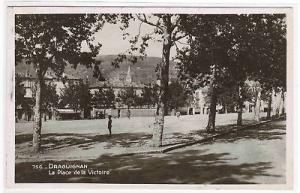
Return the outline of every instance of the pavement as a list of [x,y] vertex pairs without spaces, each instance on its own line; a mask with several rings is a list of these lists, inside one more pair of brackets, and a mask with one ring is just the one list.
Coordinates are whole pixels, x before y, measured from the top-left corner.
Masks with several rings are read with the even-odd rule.
[[[256,127],[234,132],[203,144],[197,144],[165,153],[142,154],[126,155],[116,155],[108,153],[89,158],[76,160],[43,160],[30,162],[30,160],[16,163],[16,182],[69,182],[110,183],[155,183],[162,184],[160,183],[214,184],[284,184],[286,179],[285,172],[286,158],[286,122],[282,120],[267,123]],[[71,172],[70,175],[57,174],[53,175],[49,175],[49,164],[59,165],[74,164],[80,165],[87,164],[87,174],[76,175]],[[39,169],[33,169],[32,165],[39,164],[43,167]],[[94,171],[98,171],[97,175]]]

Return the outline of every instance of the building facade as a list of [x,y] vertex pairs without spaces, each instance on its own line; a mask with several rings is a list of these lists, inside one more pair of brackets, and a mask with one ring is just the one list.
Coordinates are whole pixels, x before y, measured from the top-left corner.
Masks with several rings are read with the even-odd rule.
[[[34,117],[34,109],[33,111],[34,105],[34,93],[36,80],[36,76],[28,71],[24,72],[26,73],[17,73],[17,74],[20,79],[21,83],[24,87],[25,91],[24,99],[27,105],[26,107],[22,107],[21,105],[15,107],[16,117],[16,121],[33,121]],[[49,70],[50,71],[47,71],[44,77],[45,84],[54,84],[56,88],[56,93],[60,96],[62,93],[62,89],[71,82],[75,84],[79,84],[82,80],[82,79],[74,77],[74,76],[67,74],[63,73],[62,78],[58,78],[54,73]],[[44,120],[55,119],[60,119],[58,118],[65,116],[58,112],[60,112],[60,110],[53,108],[49,109],[43,109],[41,110],[43,115]],[[73,112],[74,116],[79,113],[77,112]],[[68,110],[68,114],[73,114],[69,112]]]
[[91,114],[92,118],[99,117],[99,115],[104,117],[108,115],[111,115],[117,117],[121,117],[128,116],[128,110],[133,117],[134,116],[139,116],[137,115],[144,116],[153,114],[151,110],[150,114],[147,112],[149,111],[142,112],[140,108],[135,108],[137,109],[131,108],[129,111],[127,105],[121,102],[120,103],[121,99],[119,97],[123,91],[127,88],[132,88],[137,96],[140,97],[142,96],[143,89],[145,86],[144,84],[137,82],[135,82],[133,77],[132,74],[130,65],[129,64],[127,71],[128,72],[119,72],[113,75],[112,77],[105,81],[100,81],[93,83],[95,84],[90,85],[89,89],[92,96],[94,96],[96,92],[100,90],[100,89],[105,90],[112,89],[115,97],[115,101],[114,106],[112,109],[99,109],[95,107],[93,107]]

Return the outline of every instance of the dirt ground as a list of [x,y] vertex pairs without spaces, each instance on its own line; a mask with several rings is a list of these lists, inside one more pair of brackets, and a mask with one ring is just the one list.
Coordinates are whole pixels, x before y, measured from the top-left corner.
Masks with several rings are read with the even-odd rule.
[[[37,155],[31,151],[32,141],[32,123],[16,123],[16,136],[15,138],[16,162],[47,160],[69,160],[88,159],[86,158],[94,159],[102,155],[109,154],[117,155],[148,151],[155,151],[159,149],[151,147],[153,117],[132,117],[131,119],[125,118],[117,119],[113,119],[113,126],[112,131],[113,135],[109,138],[107,127],[107,120],[86,120],[64,121],[48,121],[43,124],[42,133],[42,153]],[[208,135],[204,132],[207,121],[207,115],[197,115],[193,116],[181,116],[180,118],[168,116],[166,117],[163,141],[163,147],[202,139]],[[233,114],[218,114],[216,124],[218,129],[229,129],[235,126],[237,115]],[[253,118],[253,114],[244,114],[244,124],[249,124],[254,122]]]
[[[281,184],[285,183],[285,168],[286,164],[285,155],[286,149],[285,145],[286,139],[286,125],[285,121],[275,121],[258,127],[237,132],[204,144],[198,144],[166,153],[162,154],[117,155],[109,154],[105,154],[92,159],[78,160],[50,160],[35,162],[21,162],[16,164],[16,182],[65,182],[70,183],[74,182],[79,183],[85,182],[94,183],[131,183],[135,184],[144,183],[165,183],[210,184],[251,184],[255,183],[264,184]],[[64,165],[67,164],[87,165],[86,173],[78,175],[72,174],[69,175],[60,173],[54,169],[49,169],[53,165]],[[40,165],[43,167],[35,170],[32,165]],[[68,170],[74,172],[73,168]],[[50,173],[54,171],[56,174]]]

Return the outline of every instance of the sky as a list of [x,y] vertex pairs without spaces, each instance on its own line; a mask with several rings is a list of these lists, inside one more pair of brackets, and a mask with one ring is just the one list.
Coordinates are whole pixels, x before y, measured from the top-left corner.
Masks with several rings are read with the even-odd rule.
[[[118,27],[121,25],[117,24],[110,24],[106,23],[102,29],[95,34],[95,42],[98,42],[102,44],[101,50],[100,51],[100,55],[112,55],[123,53],[130,48],[130,44],[129,41],[133,36],[138,34],[139,30],[140,21],[131,21],[129,25],[129,28],[124,31],[130,34],[124,41],[122,35],[124,32]],[[149,45],[146,51],[147,56],[161,57],[162,55],[162,42],[155,41],[153,40],[149,40]],[[142,35],[153,32],[154,28],[154,27],[147,24],[142,24],[140,29]],[[172,47],[170,56],[172,57],[176,55],[175,47]],[[159,35],[155,35],[158,39],[159,39]]]

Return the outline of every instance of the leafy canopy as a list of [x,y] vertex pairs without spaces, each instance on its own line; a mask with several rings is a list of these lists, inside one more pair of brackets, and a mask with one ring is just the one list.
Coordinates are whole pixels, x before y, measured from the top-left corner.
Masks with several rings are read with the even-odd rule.
[[[94,57],[98,55],[101,45],[98,41],[96,44],[93,34],[102,28],[105,22],[116,23],[118,19],[117,15],[113,14],[17,14],[15,17],[15,29],[16,35],[15,42],[16,50],[15,48],[16,64],[22,60],[25,60],[27,64],[32,64],[36,70],[38,77],[42,78],[46,71],[50,68],[58,75],[62,75],[65,67],[69,62],[75,69],[78,64],[82,64],[88,67],[94,67],[94,77],[100,77],[99,62],[95,61]],[[89,49],[83,50],[84,44]],[[125,13],[121,18],[127,16]]]

